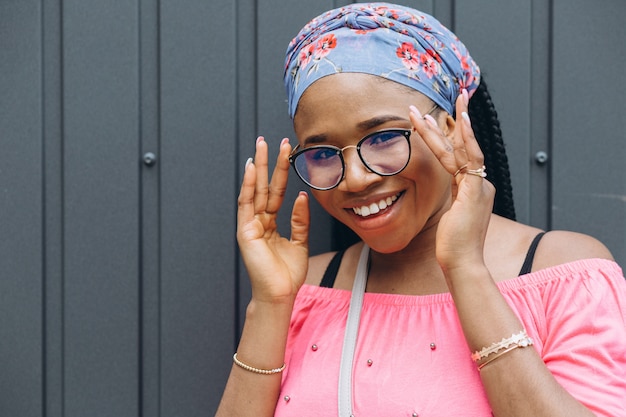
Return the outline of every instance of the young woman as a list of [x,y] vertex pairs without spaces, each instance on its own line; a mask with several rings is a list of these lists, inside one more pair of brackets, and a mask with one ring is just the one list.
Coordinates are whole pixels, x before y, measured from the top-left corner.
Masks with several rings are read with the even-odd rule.
[[[280,145],[276,168],[269,179],[267,144],[261,136],[257,141],[255,158],[246,164],[239,204],[237,239],[251,280],[252,293],[243,332],[217,416],[512,416],[626,416],[626,281],[606,248],[592,237],[561,231],[543,232],[492,212],[496,189],[489,180],[506,185],[498,176],[507,166],[490,166],[506,159],[485,157],[472,126],[481,115],[470,111],[470,98],[480,85],[480,71],[461,42],[431,16],[402,6],[376,3],[356,4],[332,10],[312,20],[291,43],[287,52],[285,79],[298,144],[294,149],[286,138]],[[290,240],[278,235],[275,216],[283,202],[290,163],[326,211],[357,234],[361,241],[343,251],[308,257],[307,242],[309,228],[308,195],[302,191],[293,204]],[[508,190],[497,189],[500,199]]]

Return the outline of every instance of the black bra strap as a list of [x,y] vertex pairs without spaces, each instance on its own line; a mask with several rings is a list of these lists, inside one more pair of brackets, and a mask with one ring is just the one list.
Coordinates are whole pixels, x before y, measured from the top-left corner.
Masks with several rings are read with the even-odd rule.
[[532,271],[532,267],[535,254],[538,245],[541,239],[545,234],[545,232],[541,232],[535,237],[530,246],[527,253],[525,260],[521,269],[519,273],[519,276],[530,273]]
[[336,278],[345,250],[343,250],[336,253],[330,262],[325,272],[320,285],[322,287],[329,288],[333,288]]

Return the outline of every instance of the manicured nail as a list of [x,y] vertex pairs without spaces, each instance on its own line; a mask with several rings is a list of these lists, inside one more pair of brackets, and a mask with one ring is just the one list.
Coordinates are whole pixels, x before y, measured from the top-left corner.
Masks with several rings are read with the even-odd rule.
[[409,107],[411,112],[418,118],[422,118],[422,116],[420,112],[415,106],[411,105]]
[[468,106],[469,102],[469,95],[466,89],[464,87],[461,92],[462,94],[465,105]]
[[432,127],[438,128],[438,126],[436,120],[429,114],[428,114],[423,117]]
[[262,136],[258,136],[256,142],[257,144],[264,141],[264,137]]
[[287,138],[283,138],[280,144],[281,147],[283,145],[289,143],[289,139]]
[[245,164],[245,168],[246,170],[248,166],[253,162],[253,158],[249,157],[251,158],[248,158]]
[[471,128],[471,123],[470,118],[467,112],[462,112],[461,114],[463,119],[465,120],[469,127],[470,126]]

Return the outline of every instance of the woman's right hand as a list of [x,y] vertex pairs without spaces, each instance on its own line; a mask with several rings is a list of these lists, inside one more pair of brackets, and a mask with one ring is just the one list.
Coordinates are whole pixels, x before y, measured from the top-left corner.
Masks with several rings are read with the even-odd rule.
[[244,176],[238,200],[237,238],[242,257],[251,281],[253,300],[262,302],[277,303],[293,302],[298,291],[304,282],[308,266],[308,239],[310,220],[308,197],[307,193],[301,192],[294,202],[291,218],[291,239],[284,238],[278,233],[276,218],[285,196],[289,167],[288,155],[292,149],[287,138],[281,142],[276,165],[270,181],[268,181],[268,146],[263,137],[258,137],[256,144],[256,151],[254,162],[250,159],[246,164]]

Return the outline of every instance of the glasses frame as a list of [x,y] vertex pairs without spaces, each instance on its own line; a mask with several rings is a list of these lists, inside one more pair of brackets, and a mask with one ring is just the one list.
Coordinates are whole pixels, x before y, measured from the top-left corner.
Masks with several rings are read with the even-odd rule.
[[[376,131],[369,134],[364,137],[355,145],[351,145],[341,148],[331,145],[317,145],[301,149],[299,144],[294,147],[289,156],[289,162],[300,179],[308,186],[316,190],[325,191],[335,188],[342,182],[345,176],[345,170],[346,164],[343,155],[344,150],[351,148],[356,148],[358,156],[366,168],[370,171],[380,176],[391,176],[396,175],[404,170],[410,161],[411,151],[411,141],[410,143],[411,130],[391,128]],[[385,132],[397,132],[403,135],[407,141],[409,147],[407,160],[404,166],[400,169],[393,173],[380,173],[370,167],[361,154],[360,147],[363,142],[373,136]],[[340,158],[342,171],[341,176],[337,183],[330,187],[320,187],[312,185],[302,177],[295,166],[295,159],[301,154],[312,149],[319,149],[322,148],[335,150]],[[436,104],[424,115],[431,115],[439,106]]]
[[[343,180],[345,176],[345,171],[346,165],[343,153],[346,149],[352,148],[356,148],[358,156],[364,165],[368,170],[381,176],[391,176],[396,175],[405,169],[410,160],[411,148],[410,135],[411,137],[411,130],[403,129],[397,129],[393,128],[380,130],[370,133],[364,137],[355,145],[349,145],[341,148],[331,145],[317,145],[298,150],[300,146],[299,144],[294,148],[289,156],[289,162],[300,179],[311,188],[322,191],[330,190],[338,186]],[[406,162],[401,168],[392,173],[381,173],[371,168],[364,158],[361,153],[361,146],[363,142],[374,136],[389,132],[394,132],[405,137],[408,147],[408,154]],[[310,183],[302,177],[295,165],[296,158],[300,155],[314,149],[333,149],[339,157],[341,162],[341,175],[338,181],[332,187],[319,187]]]

